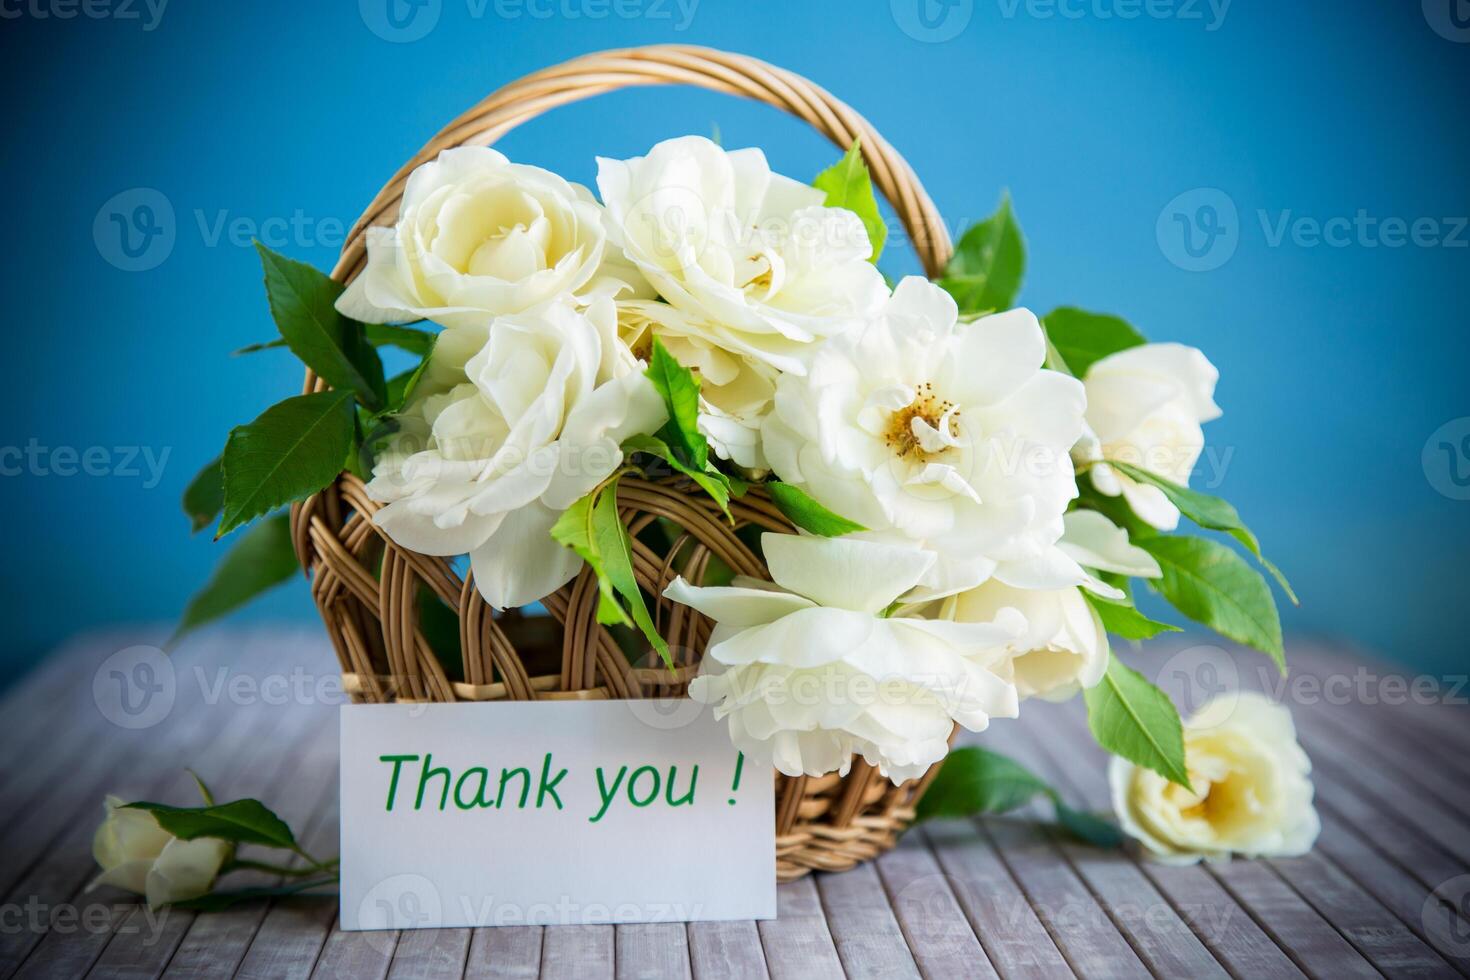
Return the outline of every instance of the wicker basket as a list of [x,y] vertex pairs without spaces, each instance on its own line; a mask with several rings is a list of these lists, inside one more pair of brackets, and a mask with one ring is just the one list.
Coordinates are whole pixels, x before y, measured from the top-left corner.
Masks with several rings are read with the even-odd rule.
[[[349,694],[359,702],[633,698],[680,696],[695,673],[711,624],[695,611],[657,597],[678,573],[698,583],[711,555],[742,574],[767,577],[761,561],[703,495],[692,495],[675,483],[624,478],[619,491],[619,511],[634,535],[658,518],[669,518],[686,534],[663,554],[634,539],[635,575],[656,603],[655,618],[675,654],[677,670],[672,674],[650,654],[633,666],[608,630],[596,623],[597,584],[588,571],[543,601],[551,617],[524,617],[513,611],[493,614],[468,577],[460,578],[448,560],[409,552],[388,539],[370,520],[377,507],[354,475],[345,472],[333,486],[293,508],[292,525],[295,550],[311,577],[313,595],[337,652]],[[858,137],[875,183],[899,215],[928,274],[937,274],[950,254],[949,238],[931,202],[903,159],[853,110],[803,78],[747,57],[694,47],[658,46],[591,54],[522,78],[497,91],[444,128],[396,173],[354,225],[332,277],[346,284],[365,265],[364,229],[394,222],[408,174],[449,147],[487,144],[550,108],[623,87],[684,84],[755,99],[799,116],[844,150]],[[847,777],[777,777],[777,877],[784,882],[816,869],[845,870],[888,849],[913,817],[912,806],[925,780],[895,786],[859,761]],[[464,680],[451,681],[418,626],[420,602],[443,602],[459,618]],[[753,491],[730,506],[738,525],[789,532],[792,527],[764,495]],[[326,386],[308,370],[307,392]]]

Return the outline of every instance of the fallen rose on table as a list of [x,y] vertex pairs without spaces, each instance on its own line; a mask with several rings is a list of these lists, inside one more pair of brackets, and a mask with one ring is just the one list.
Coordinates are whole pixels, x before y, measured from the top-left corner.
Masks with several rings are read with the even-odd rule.
[[[289,826],[257,800],[245,799],[218,804],[202,781],[194,777],[206,805],[198,807],[178,807],[149,802],[127,803],[112,795],[105,800],[106,817],[93,838],[93,855],[103,871],[89,884],[88,889],[109,885],[144,896],[151,909],[166,905],[205,911],[222,909],[240,901],[299,893],[337,883],[337,859],[319,861],[301,848]],[[287,879],[281,884],[214,893],[218,878],[234,871],[260,871]],[[295,861],[283,864],[237,857],[237,848],[244,843],[289,851]]]

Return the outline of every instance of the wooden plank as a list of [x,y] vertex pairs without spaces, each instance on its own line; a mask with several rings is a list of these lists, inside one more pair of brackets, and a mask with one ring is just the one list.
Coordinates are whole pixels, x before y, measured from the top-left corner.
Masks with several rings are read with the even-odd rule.
[[686,926],[681,923],[643,923],[617,926],[615,939],[616,975],[620,980],[658,980],[662,978],[692,977]]
[[1435,801],[1440,806],[1463,819],[1470,810],[1470,779],[1453,771],[1461,762],[1460,757],[1447,746],[1435,754],[1435,764],[1426,766],[1425,753],[1426,743],[1418,732],[1410,733],[1367,705],[1355,706],[1350,710],[1338,706],[1309,705],[1293,705],[1299,717],[1306,715],[1312,728],[1334,743],[1348,749],[1362,761],[1371,761],[1374,768],[1388,769],[1397,773],[1419,793]]
[[730,978],[734,980],[765,980],[769,975],[758,929],[755,921],[738,921],[696,922],[688,924],[688,944],[693,976],[698,980],[711,980],[715,978]]
[[920,972],[926,979],[964,976],[980,978],[998,976],[954,893],[956,885],[941,869],[934,855],[920,835],[908,832],[900,841],[897,847],[877,860],[877,869],[893,911]]
[[387,975],[400,935],[398,931],[343,932],[334,924],[324,944],[322,952],[315,965],[311,977],[324,979],[383,980]]
[[[298,897],[273,901],[240,964],[235,977],[264,980],[283,980],[310,976],[322,950],[338,909],[337,895],[315,897]],[[334,853],[337,847],[339,803],[334,766],[331,772],[321,774],[321,785],[328,788],[325,816],[301,841],[304,848],[314,855]]]
[[844,969],[848,977],[919,977],[918,968],[873,865],[868,863],[839,874],[816,874],[816,883],[829,928]]
[[1025,815],[1012,818],[985,819],[982,823],[1004,862],[1023,889],[1026,898],[1073,970],[1080,976],[1143,977],[1150,976],[1140,958],[1075,872],[1062,860],[1045,831],[1036,823],[1040,813],[1034,810]]
[[544,928],[541,959],[541,976],[550,980],[590,980],[613,977],[615,973],[615,931],[612,925],[574,925],[570,926],[549,926]]
[[920,834],[935,855],[936,862],[951,883],[951,890],[990,961],[1003,977],[1035,980],[1071,975],[1072,970],[988,838],[971,820],[935,820],[910,833]]
[[1429,838],[1463,867],[1470,863],[1470,823],[1430,799],[1395,775],[1380,768],[1363,765],[1362,760],[1344,749],[1329,735],[1308,727],[1299,729],[1301,743],[1313,761],[1318,783],[1329,781],[1341,792],[1359,796],[1376,809],[1389,812],[1413,830]]
[[464,975],[472,930],[465,928],[445,928],[443,929],[405,930],[400,933],[388,975],[393,980],[458,980]]
[[1301,895],[1375,966],[1388,977],[1421,977],[1444,976],[1451,972],[1449,964],[1408,930],[1404,924],[1321,854],[1311,853],[1298,858],[1277,859],[1270,862],[1273,869]]
[[778,914],[776,919],[759,921],[758,930],[766,956],[767,966],[773,980],[813,980],[844,977],[843,969],[824,915],[814,879],[810,876],[777,886]]
[[1462,917],[1458,908],[1450,904],[1427,901],[1427,889],[1400,867],[1385,858],[1355,831],[1341,821],[1330,816],[1325,822],[1316,849],[1396,915],[1402,923],[1452,963],[1460,960],[1462,973],[1470,969],[1470,944],[1455,937],[1470,937],[1470,921]]
[[1380,975],[1342,936],[1337,930],[1305,902],[1262,862],[1237,860],[1210,866],[1210,870],[1251,914],[1256,921],[1307,974],[1323,976],[1372,978]]
[[540,976],[544,930],[541,926],[507,926],[474,930],[465,973],[465,980],[533,980]]

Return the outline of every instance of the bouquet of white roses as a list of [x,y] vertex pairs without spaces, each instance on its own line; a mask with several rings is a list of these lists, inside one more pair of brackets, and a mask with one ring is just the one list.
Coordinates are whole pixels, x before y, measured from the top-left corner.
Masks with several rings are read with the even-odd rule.
[[[1040,317],[1015,305],[1026,257],[1009,202],[964,234],[942,277],[888,282],[876,266],[887,236],[859,145],[808,185],[773,172],[759,149],[732,150],[692,135],[659,143],[641,158],[597,160],[597,193],[481,146],[450,149],[411,172],[395,224],[367,229],[367,266],[348,287],[261,247],[272,313],[286,345],[331,387],[284,401],[232,432],[221,458],[204,469],[184,498],[197,529],[219,517],[221,535],[325,488],[345,465],[363,475],[379,532],[413,553],[468,557],[475,588],[494,609],[534,605],[590,567],[600,583],[598,619],[668,657],[648,604],[668,599],[714,622],[690,696],[713,705],[738,749],[790,776],[844,773],[860,757],[896,783],[920,777],[946,757],[956,725],[978,732],[1034,699],[1083,695],[1098,743],[1168,786],[1200,795],[1222,777],[1190,765],[1182,723],[1168,697],[1112,655],[1108,634],[1134,641],[1176,628],[1147,618],[1133,605],[1135,582],[1159,593],[1183,615],[1284,663],[1279,617],[1266,578],[1219,538],[1177,532],[1183,523],[1228,534],[1289,592],[1231,505],[1186,486],[1204,445],[1201,424],[1217,417],[1215,368],[1196,348],[1147,341],[1123,319],[1064,307]],[[743,494],[767,495],[792,529],[748,536],[770,577],[735,576],[712,560],[693,583],[677,576],[656,596],[639,587],[617,502],[619,481],[629,473],[674,478],[724,511]],[[284,515],[252,529],[184,616],[189,629],[228,610],[296,569]],[[939,777],[919,812],[945,813],[967,806],[963,779]],[[407,349],[418,363],[387,379],[378,347]],[[995,765],[987,756],[965,755],[965,765]]]

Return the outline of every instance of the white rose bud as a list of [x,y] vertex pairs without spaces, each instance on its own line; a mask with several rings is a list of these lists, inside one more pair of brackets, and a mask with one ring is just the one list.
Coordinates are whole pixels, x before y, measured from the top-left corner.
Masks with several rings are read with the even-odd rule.
[[[1198,349],[1174,343],[1145,344],[1118,352],[1093,363],[1084,377],[1087,403],[1086,420],[1091,431],[1079,445],[1079,455],[1090,460],[1126,462],[1186,487],[1204,444],[1201,423],[1220,417],[1221,411],[1212,399],[1219,372]],[[1147,523],[1164,531],[1176,528],[1180,513],[1157,487],[1138,483],[1100,461],[1089,469],[1094,487],[1107,496],[1123,495],[1134,512]]]
[[1309,760],[1298,744],[1288,709],[1252,691],[1224,695],[1203,706],[1184,726],[1185,762],[1193,792],[1116,756],[1112,759],[1109,772],[1114,808],[1123,829],[1142,844],[1150,856],[1166,863],[1181,864],[1228,859],[1232,853],[1254,857],[1285,857],[1306,854],[1318,836],[1321,824],[1312,803],[1313,793]]
[[223,864],[231,852],[231,845],[219,839],[201,838],[187,841],[175,837],[160,827],[153,815],[145,810],[127,809],[123,800],[111,795],[105,801],[106,817],[94,836],[93,854],[102,871],[88,888],[109,885],[144,896],[151,908],[208,894]]

